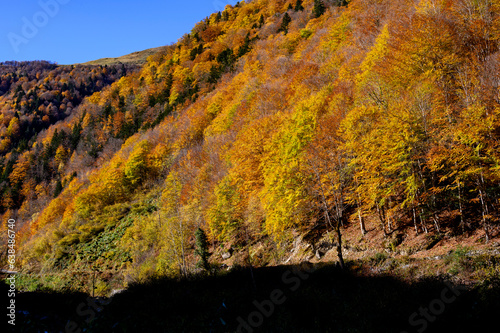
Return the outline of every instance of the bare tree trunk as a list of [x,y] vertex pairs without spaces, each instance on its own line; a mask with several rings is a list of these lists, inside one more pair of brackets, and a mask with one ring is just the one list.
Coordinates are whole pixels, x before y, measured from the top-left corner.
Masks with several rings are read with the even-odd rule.
[[250,248],[250,238],[248,234],[248,231],[245,225],[245,233],[247,245],[246,247],[247,249],[247,261],[249,265],[250,271],[250,273],[252,280],[254,292],[256,292],[257,289],[254,275],[252,261],[251,263]]
[[182,222],[182,218],[179,217],[179,221],[181,241],[181,254],[182,264],[183,276],[186,277],[187,275],[187,267],[185,255],[184,232],[184,227]]
[[[365,225],[363,216],[362,215],[361,200],[360,196],[358,192],[356,192],[357,200],[358,212],[358,216],[361,232],[362,236],[365,236],[367,233]],[[355,179],[356,187],[360,187],[359,186],[357,179]]]
[[413,206],[412,210],[413,214],[413,218],[414,226],[416,233],[417,237],[419,235],[417,223],[416,214],[415,207]]
[[460,225],[463,235],[465,232],[465,225],[463,215],[462,201],[461,192],[460,182],[459,180],[457,181],[458,187],[458,199],[459,205],[460,221]]
[[440,233],[439,220],[439,216],[438,218],[437,214],[434,213],[433,218],[433,219],[436,229],[437,232]]
[[[391,217],[390,210],[389,213],[387,215],[387,219],[388,229],[389,233],[391,233],[393,229],[392,223],[391,221]],[[392,206],[392,202],[390,198],[389,199],[389,210]]]
[[92,296],[94,299],[95,294],[94,296],[95,287],[95,283],[96,271],[95,271],[93,272],[92,273]]
[[[489,215],[488,209],[485,196],[487,195],[483,191],[485,187],[484,184],[484,179],[482,170],[481,168],[480,176],[478,180],[477,180],[479,188],[479,192],[482,209],[482,215],[483,227],[485,234],[485,242],[488,243],[490,238],[488,224],[487,219],[487,215]],[[477,155],[479,159],[480,158],[480,154],[478,149]],[[480,163],[479,166],[481,167]]]
[[421,210],[421,214],[420,212],[419,216],[421,224],[421,225],[423,229],[426,234],[428,233],[428,231],[425,221],[426,220],[422,218],[423,211],[423,207]]
[[[319,173],[315,167],[314,166],[314,171],[315,171],[318,182],[320,186],[321,192],[322,201],[326,219],[328,224],[332,229],[333,230],[334,228],[329,215],[328,206],[326,201],[326,197],[324,191],[323,185],[320,178]],[[327,227],[327,233],[329,236],[329,232]]]
[[365,226],[364,219],[361,213],[361,207],[358,206],[358,215],[360,226],[360,228],[362,236],[365,236],[367,232]]
[[340,228],[341,226],[342,214],[343,216],[341,201],[343,199],[338,196],[337,195],[335,199],[336,203],[336,213],[337,217],[335,225],[335,229],[332,223],[330,216],[322,183],[316,168],[314,168],[317,178],[319,184],[321,189],[321,194],[326,217],[328,223],[331,228],[336,231],[337,237],[337,252],[341,269],[344,269],[345,267],[342,254],[342,241]]
[[378,216],[382,226],[383,231],[385,236],[388,236],[388,234],[385,227],[386,217],[384,208],[379,206],[378,202],[376,205]]
[[343,259],[342,248],[342,237],[340,227],[340,223],[337,223],[336,229],[337,237],[337,253],[341,269],[345,270],[345,264]]
[[485,234],[485,242],[488,243],[490,238],[488,227],[487,219],[486,216],[488,212],[487,211],[487,207],[484,198],[483,191],[480,189],[479,191],[481,204],[482,206],[482,217],[483,227]]

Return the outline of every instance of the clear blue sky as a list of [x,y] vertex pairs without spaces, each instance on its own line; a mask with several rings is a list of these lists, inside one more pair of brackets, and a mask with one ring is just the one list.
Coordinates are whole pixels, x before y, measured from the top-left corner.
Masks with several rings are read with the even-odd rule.
[[167,45],[177,41],[184,33],[189,33],[195,24],[212,13],[223,9],[226,4],[234,5],[237,0],[190,0],[186,1],[158,0],[144,0],[140,1],[124,0],[9,0],[1,2],[0,13],[0,62],[11,60],[47,60],[63,64],[79,63],[106,57],[115,57],[154,47]]

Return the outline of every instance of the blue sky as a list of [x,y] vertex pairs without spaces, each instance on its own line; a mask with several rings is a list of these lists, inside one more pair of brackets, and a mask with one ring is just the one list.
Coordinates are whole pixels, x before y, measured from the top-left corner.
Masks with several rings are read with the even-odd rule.
[[234,5],[237,0],[200,0],[178,1],[145,0],[139,1],[121,0],[9,0],[2,2],[0,9],[0,62],[11,60],[47,60],[63,64],[79,63],[106,57],[115,57],[150,48],[170,44],[177,41],[183,34],[188,33],[196,23],[212,13],[223,9],[226,4]]

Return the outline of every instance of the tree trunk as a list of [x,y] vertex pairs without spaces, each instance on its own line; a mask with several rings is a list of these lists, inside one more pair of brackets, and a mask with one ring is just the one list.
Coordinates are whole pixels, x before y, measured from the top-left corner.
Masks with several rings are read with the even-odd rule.
[[483,227],[485,234],[485,243],[488,243],[490,238],[488,227],[487,219],[486,214],[487,216],[487,209],[483,194],[483,191],[480,189],[479,191],[481,204],[482,206],[482,217]]
[[416,214],[415,207],[413,207],[412,210],[413,214],[413,218],[414,226],[416,233],[417,237],[419,235],[417,223]]
[[424,209],[421,209],[421,213],[419,215],[420,221],[423,229],[426,234],[428,233],[428,230],[426,226],[425,219],[422,218],[423,210]]
[[383,231],[385,236],[388,236],[388,234],[386,230],[385,223],[386,219],[385,212],[384,208],[379,206],[377,202],[376,209],[377,207],[377,210],[378,216],[382,226]]
[[362,208],[358,207],[358,215],[360,226],[360,228],[362,236],[365,236],[367,232],[365,226],[364,219],[361,213],[361,209]]
[[336,229],[337,237],[337,253],[341,269],[345,269],[345,266],[342,253],[342,237],[340,227],[340,223],[337,223]]
[[433,219],[436,229],[437,232],[440,233],[439,220],[439,219],[437,215],[437,214],[434,213],[433,218]]
[[458,201],[459,205],[460,221],[460,225],[463,235],[465,232],[465,224],[463,216],[462,200],[461,196],[461,192],[460,181],[457,181],[458,187]]

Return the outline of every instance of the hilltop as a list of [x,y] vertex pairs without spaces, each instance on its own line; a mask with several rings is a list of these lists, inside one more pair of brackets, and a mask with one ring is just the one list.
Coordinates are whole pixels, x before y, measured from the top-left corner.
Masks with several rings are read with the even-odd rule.
[[125,64],[142,65],[146,62],[148,57],[162,50],[163,47],[155,47],[157,48],[152,48],[141,51],[134,52],[126,55],[114,58],[103,58],[80,64],[82,65],[99,65],[103,66],[108,65]]

